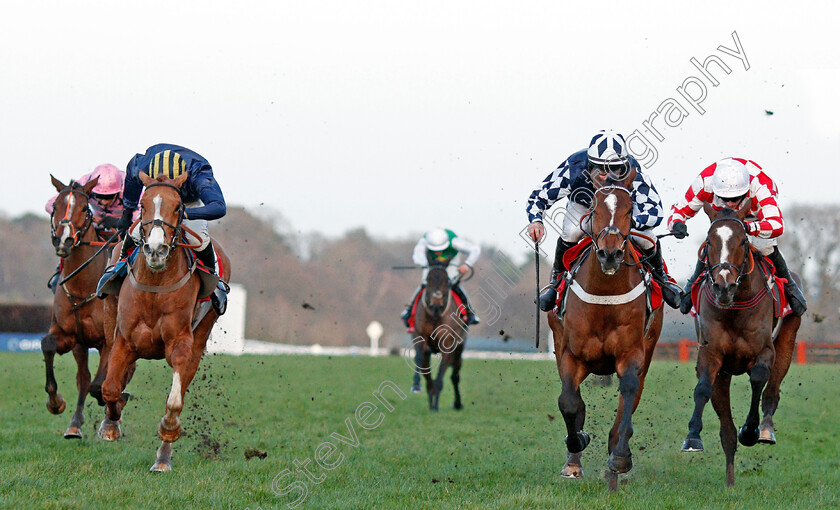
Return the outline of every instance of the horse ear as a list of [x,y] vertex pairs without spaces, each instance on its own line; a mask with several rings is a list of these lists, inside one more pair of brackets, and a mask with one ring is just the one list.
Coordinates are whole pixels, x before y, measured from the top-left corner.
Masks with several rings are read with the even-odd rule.
[[752,198],[746,199],[741,207],[736,213],[736,217],[742,221],[747,217],[750,211],[752,204]]
[[154,181],[146,172],[140,172],[138,175],[139,179],[140,179],[144,186],[148,186],[150,184]]
[[95,178],[91,180],[83,186],[83,190],[86,194],[90,195],[93,189],[98,183],[99,176],[96,176]]
[[52,184],[53,184],[57,191],[61,192],[62,190],[66,188],[66,186],[60,181],[51,174],[50,175]]
[[711,221],[713,221],[717,219],[720,213],[714,209],[714,207],[709,203],[704,202],[703,207],[704,211]]
[[172,184],[179,188],[180,188],[187,179],[189,174],[185,172],[173,180]]

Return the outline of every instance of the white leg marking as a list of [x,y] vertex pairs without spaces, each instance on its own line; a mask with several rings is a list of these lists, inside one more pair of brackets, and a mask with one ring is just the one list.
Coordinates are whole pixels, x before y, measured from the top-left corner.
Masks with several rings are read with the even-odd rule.
[[178,372],[174,372],[173,377],[172,388],[169,396],[167,400],[167,409],[179,409],[182,407],[181,390],[181,384],[180,377]]

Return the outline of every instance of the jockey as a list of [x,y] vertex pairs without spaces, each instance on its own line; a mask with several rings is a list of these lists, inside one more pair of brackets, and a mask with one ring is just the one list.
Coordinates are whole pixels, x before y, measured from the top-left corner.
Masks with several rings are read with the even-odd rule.
[[[437,228],[427,232],[417,243],[413,252],[413,262],[417,265],[423,267],[422,283],[416,290],[413,297],[401,316],[406,326],[410,327],[408,322],[413,307],[420,293],[425,287],[428,271],[429,261],[433,261],[447,266],[447,271],[451,279],[460,274],[462,275],[468,273],[477,261],[480,255],[480,247],[460,237],[448,229]],[[461,300],[466,309],[466,323],[470,325],[479,324],[479,319],[473,312],[469,304],[467,296],[458,283],[451,288]],[[460,252],[467,252],[467,258],[463,263],[459,262],[461,258]]]
[[[716,211],[725,207],[738,210],[746,199],[752,199],[750,211],[745,222],[751,245],[765,256],[774,264],[777,276],[788,280],[783,289],[794,314],[801,316],[807,309],[806,299],[791,276],[785,260],[777,246],[777,239],[784,231],[784,221],[776,200],[777,186],[754,161],[740,158],[726,158],[709,166],[700,173],[687,191],[684,200],[674,205],[668,223],[669,228],[679,240],[687,236],[686,221],[697,213],[708,202]],[[705,261],[698,260],[695,271],[686,285],[680,309],[685,314],[691,310],[691,290],[693,283],[705,269]]]
[[[115,166],[110,164],[103,164],[98,166],[90,173],[84,175],[76,181],[80,184],[85,184],[98,177],[97,185],[93,189],[88,201],[93,217],[93,223],[95,230],[99,231],[115,227],[124,211],[123,198],[123,191],[124,173]],[[60,263],[55,273],[49,280],[48,286],[55,293],[60,271]],[[45,209],[48,214],[52,215],[57,194],[46,203]]]
[[[639,163],[628,154],[626,141],[622,135],[612,130],[602,130],[593,137],[588,148],[572,154],[553,172],[547,176],[540,187],[534,190],[528,200],[527,212],[530,223],[527,232],[532,240],[539,241],[545,236],[543,213],[559,200],[568,197],[564,218],[557,244],[551,280],[539,298],[539,308],[544,311],[553,310],[557,297],[557,290],[564,268],[562,260],[566,251],[577,244],[585,234],[591,234],[588,221],[581,225],[582,216],[590,210],[596,186],[627,183],[633,202],[632,232],[648,233],[662,222],[663,214],[660,197],[648,177],[642,173]],[[680,300],[680,289],[671,282],[665,270],[659,242],[655,244],[644,238],[630,235],[634,242],[641,250],[654,277],[661,286],[664,300],[673,308],[678,308]]]
[[[137,209],[143,185],[138,175],[143,172],[154,178],[164,174],[173,179],[187,172],[187,179],[180,189],[180,195],[185,207],[183,225],[198,234],[198,240],[187,234],[188,242],[201,245],[196,249],[196,255],[206,267],[218,275],[215,254],[208,230],[208,220],[218,219],[226,215],[226,204],[220,188],[214,177],[211,165],[206,159],[195,152],[180,146],[169,144],[158,144],[151,147],[143,154],[137,154],[129,161],[126,172],[124,201],[125,209],[117,225],[119,230],[127,230],[132,224],[133,212]],[[226,308],[228,286],[220,279],[218,286],[211,296],[212,303],[219,315],[223,314]],[[127,235],[120,255],[120,259],[140,241],[140,229],[138,225]],[[118,264],[106,270],[99,284],[99,289],[116,275],[124,277],[125,264]]]

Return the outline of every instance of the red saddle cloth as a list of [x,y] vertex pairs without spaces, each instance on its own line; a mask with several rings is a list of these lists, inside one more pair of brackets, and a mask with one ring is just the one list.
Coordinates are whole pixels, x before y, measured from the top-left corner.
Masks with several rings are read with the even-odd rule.
[[[592,239],[587,236],[582,239],[578,244],[566,251],[563,257],[563,266],[568,272],[576,265],[576,261],[582,256],[584,252],[592,243]],[[654,310],[657,309],[663,305],[662,291],[660,285],[651,279],[651,305]],[[566,280],[562,279],[557,290],[557,298],[556,305],[559,309],[563,300],[566,289]],[[643,257],[636,246],[630,243],[637,257],[639,258]],[[676,283],[673,277],[671,280]],[[665,268],[667,274],[667,266]]]
[[[425,288],[424,291],[419,293],[412,306],[411,313],[408,321],[409,327],[407,331],[410,333],[415,333],[415,319],[417,308],[424,293],[425,293]],[[450,291],[451,297],[460,313],[461,318],[466,322],[466,307],[460,297],[453,291]]]
[[[750,301],[742,302],[736,302],[726,308],[737,309],[745,309],[754,306],[769,292],[774,302],[774,317],[779,318],[785,317],[792,312],[784,292],[784,284],[787,283],[787,279],[776,276],[775,268],[771,261],[763,256],[755,255],[758,267],[762,272],[768,283],[767,287],[763,287]],[[693,284],[691,293],[692,307],[690,313],[691,317],[696,317],[702,288],[704,297],[710,302],[719,307],[713,300],[711,293],[707,286],[701,285],[707,275],[704,271]]]

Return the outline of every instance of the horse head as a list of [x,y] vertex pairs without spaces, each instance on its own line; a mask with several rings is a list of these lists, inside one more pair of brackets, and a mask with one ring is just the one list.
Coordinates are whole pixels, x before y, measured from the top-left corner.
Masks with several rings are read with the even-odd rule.
[[151,178],[148,174],[140,172],[139,176],[146,189],[140,203],[141,214],[140,219],[139,245],[145,257],[148,267],[154,272],[163,271],[166,267],[166,263],[179,241],[184,217],[184,205],[181,199],[180,190],[187,178],[187,172],[174,179],[170,179],[164,175],[159,176],[155,179]]
[[51,238],[57,256],[64,258],[68,256],[71,250],[81,242],[82,238],[92,224],[93,217],[89,206],[90,194],[98,181],[98,177],[83,185],[72,180],[67,186],[51,175],[52,182],[58,193],[53,205],[53,210],[51,214]]
[[594,194],[591,219],[591,232],[593,232],[593,248],[604,273],[611,276],[616,273],[624,259],[628,237],[630,233],[633,203],[630,193],[626,188],[620,186],[612,185],[597,188]]
[[450,284],[449,277],[446,270],[446,266],[437,264],[438,265],[431,265],[427,277],[427,281],[423,299],[423,303],[431,318],[436,320],[441,318],[449,303],[450,295]]
[[737,288],[743,276],[749,274],[748,264],[752,259],[750,255],[750,245],[744,221],[750,210],[752,200],[748,199],[737,211],[727,208],[717,211],[710,204],[704,204],[704,210],[711,220],[711,224],[704,244],[706,253],[706,261],[707,267],[706,276],[712,295],[719,304],[727,306],[733,302]]

